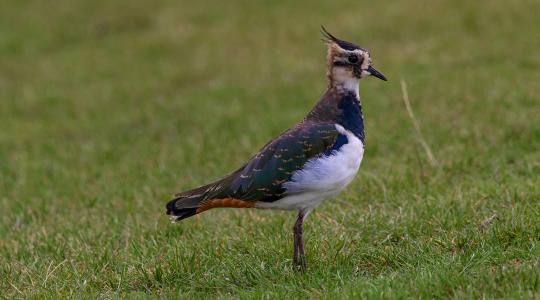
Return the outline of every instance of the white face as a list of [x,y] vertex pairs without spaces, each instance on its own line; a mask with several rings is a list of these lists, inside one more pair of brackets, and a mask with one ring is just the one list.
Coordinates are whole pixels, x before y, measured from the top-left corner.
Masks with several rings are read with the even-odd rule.
[[340,77],[346,76],[353,77],[359,79],[363,78],[372,74],[367,70],[372,63],[369,52],[360,49],[350,50],[346,50],[336,45],[332,45],[331,53],[332,59],[332,67],[334,72],[340,74]]
[[372,61],[370,57],[369,52],[365,51],[366,52],[362,52],[363,60],[361,66],[361,78],[365,77],[372,74],[368,71],[369,66],[371,65]]
[[345,76],[350,78],[361,79],[369,76],[373,76],[386,81],[386,77],[372,66],[372,61],[369,52],[364,49],[345,50],[335,43],[329,45],[328,61],[332,74],[337,75],[339,72],[339,77],[343,78]]

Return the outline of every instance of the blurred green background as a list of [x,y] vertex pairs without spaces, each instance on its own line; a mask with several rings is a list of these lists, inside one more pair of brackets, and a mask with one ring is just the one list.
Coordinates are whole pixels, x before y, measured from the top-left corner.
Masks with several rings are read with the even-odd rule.
[[[464,298],[537,298],[540,294],[540,150],[540,30],[540,1],[134,1],[3,1],[0,10],[0,298],[119,297],[268,298]],[[360,173],[345,192],[320,206],[307,220],[305,232],[309,269],[304,275],[291,270],[293,212],[216,209],[172,226],[164,214],[164,205],[174,192],[208,182],[238,167],[268,140],[302,119],[325,90],[325,45],[320,41],[319,25],[325,25],[334,35],[369,48],[375,65],[390,81],[362,80],[361,91],[367,130],[366,149]],[[440,165],[431,167],[418,143],[402,102],[399,81],[406,80],[413,109]],[[497,217],[489,227],[479,231],[478,224],[495,213]]]

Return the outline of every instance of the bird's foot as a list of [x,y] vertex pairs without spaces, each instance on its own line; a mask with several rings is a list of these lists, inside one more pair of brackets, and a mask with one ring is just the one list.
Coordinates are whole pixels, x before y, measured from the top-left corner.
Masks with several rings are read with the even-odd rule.
[[305,256],[304,257],[303,255],[298,258],[295,257],[294,261],[293,261],[296,271],[303,272],[307,270],[307,262]]

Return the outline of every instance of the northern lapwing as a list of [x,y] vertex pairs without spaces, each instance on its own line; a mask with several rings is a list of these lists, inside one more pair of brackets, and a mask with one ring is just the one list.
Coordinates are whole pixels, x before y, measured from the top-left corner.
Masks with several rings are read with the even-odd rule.
[[281,209],[298,211],[297,219],[293,228],[294,236],[294,250],[293,263],[301,269],[306,267],[303,236],[303,222],[310,211],[323,201],[339,193],[353,180],[360,166],[364,151],[364,121],[359,93],[359,80],[371,75],[386,81],[385,76],[374,68],[368,50],[357,45],[337,38],[322,28],[322,32],[327,45],[328,87],[320,100],[302,121],[265,145],[256,155],[235,171],[219,180],[191,190],[179,193],[166,205],[167,213],[173,221],[179,221],[216,207]]

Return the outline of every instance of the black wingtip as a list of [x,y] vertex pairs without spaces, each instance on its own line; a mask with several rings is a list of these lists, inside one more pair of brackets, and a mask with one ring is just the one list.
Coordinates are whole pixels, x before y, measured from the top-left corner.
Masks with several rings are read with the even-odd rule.
[[166,213],[167,215],[171,215],[173,212],[176,199],[175,200],[169,201],[166,205]]
[[197,214],[197,208],[177,208],[176,206],[176,202],[180,199],[174,199],[167,203],[166,207],[166,211],[167,215],[170,215],[172,220],[177,221],[193,216]]

